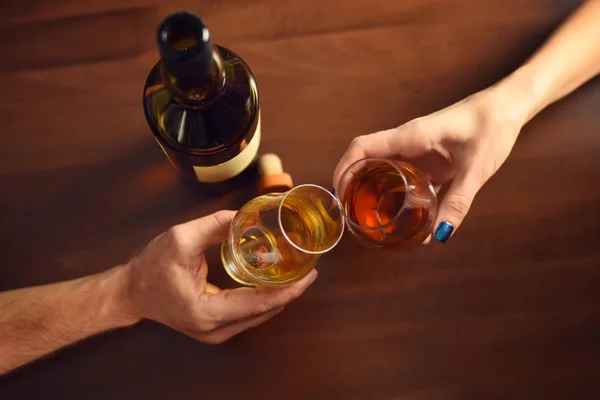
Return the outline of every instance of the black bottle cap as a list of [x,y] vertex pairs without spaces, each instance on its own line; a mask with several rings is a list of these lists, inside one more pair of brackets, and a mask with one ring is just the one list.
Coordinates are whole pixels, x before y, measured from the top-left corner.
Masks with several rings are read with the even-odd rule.
[[192,78],[199,79],[207,74],[211,68],[213,56],[213,49],[208,29],[202,20],[194,14],[182,11],[170,15],[164,19],[157,31],[157,41],[161,57],[168,72],[182,78]]

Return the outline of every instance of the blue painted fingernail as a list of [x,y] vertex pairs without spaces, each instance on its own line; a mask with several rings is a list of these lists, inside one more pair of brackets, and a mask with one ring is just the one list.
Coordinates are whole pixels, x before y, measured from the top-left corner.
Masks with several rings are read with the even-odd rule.
[[331,192],[333,195],[334,196],[335,196],[335,192],[336,194],[335,189],[332,189]]
[[436,240],[442,243],[445,243],[450,237],[454,229],[454,227],[451,223],[447,222],[444,221],[439,224],[436,230],[434,235]]

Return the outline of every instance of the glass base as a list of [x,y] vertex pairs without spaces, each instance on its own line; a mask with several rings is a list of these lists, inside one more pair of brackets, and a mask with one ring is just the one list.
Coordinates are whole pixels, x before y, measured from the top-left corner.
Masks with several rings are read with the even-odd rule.
[[236,264],[231,253],[228,241],[227,240],[222,243],[221,249],[221,259],[225,270],[230,277],[235,281],[241,284],[247,286],[251,286],[253,287],[257,285],[248,279],[242,270]]

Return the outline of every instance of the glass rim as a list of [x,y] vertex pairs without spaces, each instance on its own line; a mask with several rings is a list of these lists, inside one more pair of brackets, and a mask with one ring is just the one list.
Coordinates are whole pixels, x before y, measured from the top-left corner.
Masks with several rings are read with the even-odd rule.
[[[313,255],[320,255],[330,251],[339,243],[343,236],[346,218],[344,210],[340,201],[335,195],[323,187],[315,184],[303,184],[294,187],[286,192],[280,202],[278,209],[278,222],[280,230],[287,241],[297,250],[303,253]],[[340,213],[341,219],[341,229],[339,235],[332,245],[325,249],[320,251],[312,251],[304,249],[293,242],[289,237],[283,226],[281,217],[283,205],[288,196],[295,191],[305,187],[311,187],[319,189],[327,193],[335,202]]]
[[343,171],[337,184],[335,190],[335,195],[340,205],[343,204],[341,196],[342,195],[339,187],[345,175],[350,172],[350,169],[357,164],[361,162],[378,161],[384,162],[392,166],[402,178],[405,188],[405,196],[402,205],[398,211],[388,223],[379,225],[372,227],[361,225],[353,221],[348,217],[345,206],[342,208],[345,221],[351,226],[362,231],[380,230],[394,225],[402,212],[406,207],[407,200],[409,195],[408,188],[408,182],[404,173],[396,166],[394,162],[400,162],[402,161],[379,157],[364,157],[353,162]]

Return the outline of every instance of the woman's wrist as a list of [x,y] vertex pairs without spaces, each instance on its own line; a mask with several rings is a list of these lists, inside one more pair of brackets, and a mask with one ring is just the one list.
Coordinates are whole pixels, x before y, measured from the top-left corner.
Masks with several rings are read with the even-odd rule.
[[535,84],[526,74],[519,70],[508,76],[494,85],[476,94],[476,95],[484,105],[486,112],[492,116],[495,120],[505,121],[511,125],[520,127],[519,129],[537,114],[544,107],[543,94],[535,88]]
[[532,63],[526,63],[490,89],[497,91],[499,95],[507,97],[508,101],[510,112],[523,120],[523,125],[527,123],[554,100],[553,93],[553,89],[550,80],[545,77],[543,72]]

